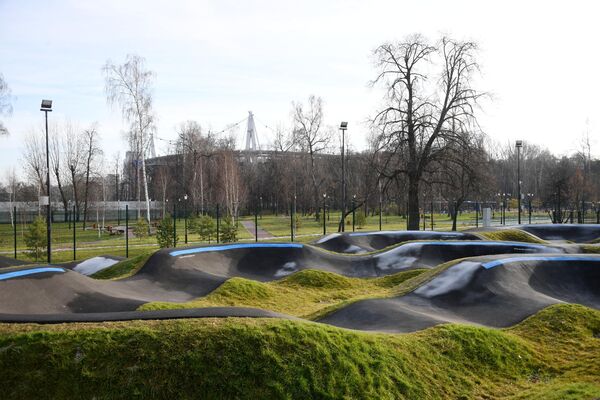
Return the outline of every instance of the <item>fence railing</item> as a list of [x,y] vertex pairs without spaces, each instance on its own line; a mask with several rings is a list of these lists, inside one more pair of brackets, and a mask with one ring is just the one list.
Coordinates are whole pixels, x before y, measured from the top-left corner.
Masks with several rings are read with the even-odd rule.
[[[158,209],[151,213],[150,236],[136,228],[138,212],[136,209],[125,211],[128,206],[111,216],[105,215],[103,219],[93,213],[85,225],[70,213],[65,220],[55,218],[51,224],[52,240],[52,262],[64,262],[76,259],[83,259],[99,255],[106,255],[126,257],[133,256],[157,247],[156,226],[163,215],[162,210]],[[309,242],[326,233],[337,232],[341,214],[334,210],[328,210],[324,217],[312,215],[269,214],[256,212],[252,215],[239,216],[237,220],[237,233],[235,241],[298,241]],[[36,260],[26,239],[29,233],[34,219],[38,216],[37,212],[13,210],[12,218],[0,225],[0,255],[33,262]],[[406,220],[403,216],[382,214],[375,212],[364,217],[350,214],[346,219],[346,231],[406,230]],[[221,215],[212,210],[211,217],[222,219],[219,224],[220,236],[215,232],[207,238],[202,239],[198,231],[194,230],[191,223],[192,213],[179,212],[174,220],[178,241],[177,246],[216,242],[218,235],[222,242],[224,226]],[[447,231],[452,228],[452,221],[447,214],[426,214],[421,215],[421,230],[436,230]],[[463,212],[459,215],[457,221],[457,229],[460,230],[483,225],[479,214]],[[505,218],[501,218],[501,213],[495,212],[491,221],[492,227],[517,225],[517,214],[513,211],[506,213]],[[550,216],[544,210],[531,214],[531,223],[551,223]],[[597,223],[600,216],[593,211],[585,214],[584,223]],[[529,213],[523,213],[521,219],[522,224],[529,224]],[[37,261],[44,262],[46,253],[44,249]]]

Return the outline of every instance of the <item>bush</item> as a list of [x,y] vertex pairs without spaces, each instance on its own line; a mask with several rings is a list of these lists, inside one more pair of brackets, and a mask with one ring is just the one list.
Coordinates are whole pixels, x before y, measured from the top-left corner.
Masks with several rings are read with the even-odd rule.
[[148,236],[149,232],[149,226],[147,222],[144,218],[139,218],[141,219],[138,219],[134,227],[133,231],[135,236],[139,238],[143,238]]
[[302,226],[302,219],[300,215],[299,214],[295,214],[294,218],[295,222],[295,230],[296,230]]
[[216,231],[216,225],[214,219],[208,215],[202,215],[202,216],[191,219],[189,229],[193,233],[198,234],[201,240],[210,242],[211,238],[215,235]]
[[223,243],[236,242],[237,240],[237,236],[238,226],[237,222],[234,222],[231,216],[226,216],[223,220],[221,231],[221,239]]
[[166,214],[164,218],[160,221],[157,227],[156,237],[158,243],[161,248],[165,248],[174,247],[178,241],[178,236],[174,237],[174,227],[172,219],[170,215]]
[[36,262],[46,249],[47,247],[47,242],[46,219],[38,215],[34,220],[28,227],[25,233],[24,240],[27,247],[29,251],[31,256],[35,258]]
[[356,212],[355,217],[355,223],[358,228],[361,229],[366,225],[366,216],[363,210]]

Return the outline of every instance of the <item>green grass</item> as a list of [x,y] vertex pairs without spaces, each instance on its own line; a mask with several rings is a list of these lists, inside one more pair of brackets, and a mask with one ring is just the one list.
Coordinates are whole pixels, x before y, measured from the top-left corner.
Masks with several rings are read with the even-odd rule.
[[152,251],[146,251],[146,252],[130,258],[121,261],[109,267],[95,273],[90,277],[97,279],[120,279],[131,276],[138,272],[144,265],[154,252]]
[[600,340],[596,337],[600,323],[600,312],[580,306],[558,305],[544,310],[514,328],[503,330],[448,324],[411,334],[399,335],[361,333],[308,322],[273,319],[253,319],[235,318],[45,325],[0,323],[0,397],[4,399],[39,398],[236,398],[249,399],[366,398],[389,399],[556,398],[589,399],[600,396],[599,372]]
[[530,243],[547,244],[547,242],[534,235],[519,229],[501,229],[503,230],[491,231],[487,231],[477,232],[476,234],[488,240],[509,241],[523,242]]
[[584,245],[580,246],[580,248],[583,253],[600,254],[600,245],[590,244],[588,245]]
[[304,270],[277,281],[264,283],[237,277],[228,280],[212,292],[205,296],[185,303],[157,302],[146,303],[140,306],[139,310],[149,310],[206,307],[217,306],[237,306],[256,307],[310,319],[315,318],[326,311],[330,312],[341,306],[360,299],[376,297],[389,297],[397,293],[400,285],[422,274],[426,270],[411,270],[380,278],[349,278],[334,273],[317,270]]

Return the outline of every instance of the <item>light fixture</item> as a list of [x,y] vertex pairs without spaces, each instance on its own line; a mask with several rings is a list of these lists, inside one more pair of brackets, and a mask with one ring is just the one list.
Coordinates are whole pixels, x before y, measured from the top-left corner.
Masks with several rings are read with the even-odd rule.
[[52,107],[52,100],[42,100],[41,105],[41,110],[39,111],[51,111]]

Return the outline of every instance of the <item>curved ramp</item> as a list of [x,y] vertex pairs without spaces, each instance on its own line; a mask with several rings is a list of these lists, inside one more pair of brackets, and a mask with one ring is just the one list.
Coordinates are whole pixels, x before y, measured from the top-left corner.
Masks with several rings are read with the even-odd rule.
[[55,266],[39,267],[17,267],[5,269],[0,273],[0,314],[55,314],[119,312],[136,310],[141,304],[153,301],[184,302],[206,295],[214,290],[229,278],[240,277],[261,281],[275,280],[304,269],[318,269],[355,277],[370,277],[381,276],[416,267],[430,267],[452,259],[482,255],[563,252],[561,248],[535,244],[485,241],[442,241],[438,242],[410,242],[376,254],[362,255],[343,255],[330,253],[308,245],[289,243],[238,244],[161,250],[155,253],[135,276],[116,281],[95,280],[69,269]]
[[478,236],[469,233],[457,232],[417,231],[373,231],[369,232],[335,233],[326,236],[314,242],[313,245],[333,252],[355,254],[375,251],[404,242],[419,240],[479,240]]
[[600,239],[600,224],[532,224],[530,225],[524,225],[518,228],[535,235],[545,240],[552,240],[569,241],[577,243],[585,243]]
[[393,332],[409,332],[448,322],[472,323],[496,327],[505,327],[513,325],[543,308],[559,302],[573,302],[600,309],[600,256],[574,255],[526,255],[520,256],[500,256],[460,262],[441,273],[409,294],[396,298],[359,301],[322,318],[320,322],[353,329]]

